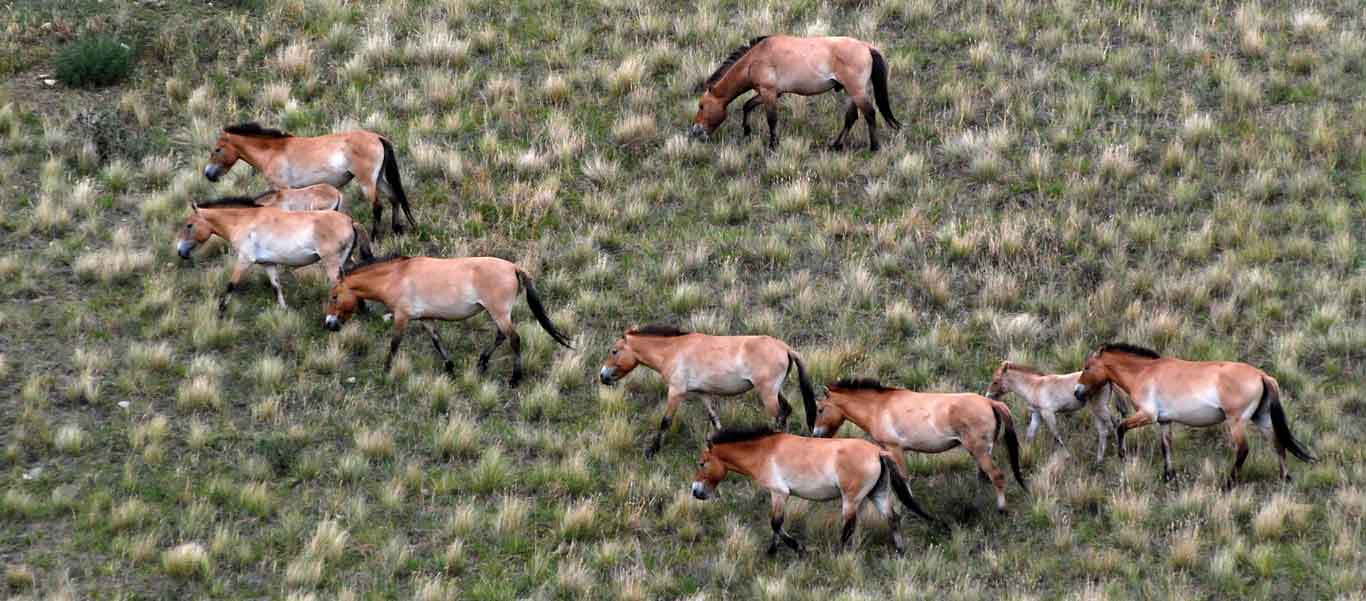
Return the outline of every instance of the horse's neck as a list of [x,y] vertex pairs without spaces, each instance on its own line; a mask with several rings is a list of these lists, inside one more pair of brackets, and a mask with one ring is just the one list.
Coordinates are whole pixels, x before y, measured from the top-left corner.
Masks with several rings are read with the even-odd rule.
[[201,210],[201,214],[213,229],[213,233],[231,242],[237,238],[240,230],[246,226],[247,219],[237,211],[229,209],[219,209],[215,210]]
[[728,104],[741,94],[753,89],[753,84],[749,74],[749,63],[752,59],[752,51],[736,61],[712,87],[712,93],[716,96],[722,98]]
[[399,266],[396,261],[395,264],[378,266],[357,274],[351,275],[347,280],[347,285],[359,298],[377,300],[391,306],[390,297],[396,287],[392,281],[395,275],[393,271]]
[[867,432],[872,426],[872,422],[875,415],[882,410],[886,402],[886,398],[882,396],[875,397],[870,393],[843,394],[837,406],[847,419],[851,421],[861,429]]
[[720,457],[728,470],[738,473],[753,479],[757,479],[759,466],[766,460],[766,454],[761,451],[757,452],[753,449],[742,448],[754,445],[757,441],[742,443],[734,443],[726,446],[724,450],[720,453]]
[[1112,375],[1111,381],[1126,393],[1132,395],[1143,372],[1153,365],[1156,360],[1141,358],[1130,358],[1126,360],[1111,362],[1109,369]]
[[664,375],[670,368],[673,358],[679,350],[676,343],[682,337],[659,337],[637,336],[631,344],[633,350],[640,363]]
[[267,154],[281,154],[277,152],[271,152],[271,147],[276,145],[278,141],[272,140],[249,138],[241,136],[235,136],[234,145],[237,149],[239,158],[259,171],[264,171]]
[[1047,376],[1032,374],[1017,370],[1011,370],[1005,372],[1005,382],[1008,389],[1017,394],[1028,398],[1032,398],[1046,381]]

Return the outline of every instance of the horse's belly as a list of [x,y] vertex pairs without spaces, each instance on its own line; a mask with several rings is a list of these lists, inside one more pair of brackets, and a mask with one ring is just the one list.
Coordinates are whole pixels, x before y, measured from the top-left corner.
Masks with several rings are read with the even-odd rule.
[[825,501],[841,497],[841,489],[836,485],[831,484],[827,482],[789,482],[789,488],[792,495],[804,499],[816,501]]
[[1225,418],[1223,410],[1219,406],[1196,402],[1172,403],[1164,402],[1158,402],[1156,420],[1160,423],[1174,422],[1186,425],[1199,427],[1212,426],[1222,423]]
[[955,439],[937,436],[913,436],[908,438],[905,442],[910,444],[903,445],[914,451],[922,453],[940,453],[954,448],[958,446],[959,442]]
[[248,251],[248,255],[255,263],[292,266],[296,267],[310,265],[319,260],[319,255],[314,245],[262,244],[252,244]]
[[462,320],[470,317],[482,311],[484,307],[476,302],[466,302],[462,301],[452,302],[427,302],[419,301],[413,303],[413,316],[417,318],[426,318],[448,320]]
[[739,374],[729,374],[710,375],[691,379],[687,387],[689,391],[722,395],[736,395],[749,391],[753,386],[749,379]]

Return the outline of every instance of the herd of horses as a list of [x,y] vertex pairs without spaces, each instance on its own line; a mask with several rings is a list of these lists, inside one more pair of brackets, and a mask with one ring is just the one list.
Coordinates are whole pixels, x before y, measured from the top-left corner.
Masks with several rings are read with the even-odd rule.
[[[691,488],[696,499],[710,499],[730,471],[750,477],[772,494],[772,554],[782,543],[801,553],[802,545],[783,529],[784,504],[789,495],[811,500],[842,500],[842,547],[852,535],[860,507],[868,500],[890,521],[895,550],[903,551],[892,495],[915,514],[938,524],[913,500],[904,452],[939,453],[962,446],[995,489],[997,509],[1005,511],[1006,477],[992,460],[993,446],[1003,438],[1016,482],[1027,491],[1012,414],[1001,398],[1011,392],[1026,400],[1031,416],[1026,438],[1033,439],[1041,420],[1061,447],[1055,416],[1089,407],[1098,434],[1097,462],[1102,462],[1111,434],[1122,458],[1125,432],[1156,422],[1160,426],[1165,478],[1171,479],[1171,423],[1200,427],[1227,424],[1235,454],[1227,483],[1234,484],[1248,452],[1246,436],[1249,423],[1266,435],[1278,452],[1281,477],[1288,479],[1286,451],[1307,462],[1315,459],[1290,432],[1276,379],[1247,363],[1181,360],[1128,344],[1104,344],[1088,356],[1081,372],[1049,374],[1008,361],[1001,363],[985,393],[926,393],[891,387],[870,379],[844,379],[828,384],[820,401],[801,354],[783,341],[769,336],[716,336],[656,325],[628,329],[611,347],[597,377],[611,386],[642,365],[658,373],[667,386],[665,411],[645,455],[657,453],[684,398],[701,396],[713,429]],[[512,386],[522,379],[521,343],[512,319],[512,305],[523,292],[532,315],[555,342],[571,349],[570,338],[552,323],[526,270],[500,258],[374,257],[369,240],[379,237],[383,211],[380,193],[391,199],[393,233],[403,234],[398,212],[416,227],[403,187],[393,143],[367,130],[303,138],[248,122],[225,128],[213,148],[203,175],[216,182],[240,160],[264,175],[272,190],[255,197],[229,197],[193,205],[176,243],[182,259],[214,235],[226,239],[238,259],[218,307],[221,315],[244,272],[253,265],[264,266],[281,307],[287,307],[277,269],[321,263],[331,284],[323,324],[334,331],[372,300],[384,304],[393,315],[393,334],[384,366],[388,371],[410,321],[423,324],[447,373],[455,368],[431,321],[465,319],[487,311],[496,325],[495,339],[477,358],[480,374],[505,340],[513,354]],[[854,38],[757,37],[730,55],[706,81],[691,134],[710,134],[726,119],[726,107],[745,92],[756,91],[741,109],[744,134],[749,135],[748,113],[762,103],[767,116],[770,147],[777,144],[777,99],[784,94],[812,95],[840,89],[850,97],[843,127],[830,146],[839,148],[861,112],[867,123],[870,149],[877,150],[876,113],[898,128],[889,106],[886,61],[872,45]],[[711,399],[742,394],[756,389],[773,428],[724,429]],[[371,206],[374,221],[369,234],[344,210],[340,188],[355,178]],[[786,433],[786,421],[793,410],[782,389],[795,367],[809,437]],[[834,438],[848,420],[873,439]],[[1110,416],[1111,403],[1123,415],[1131,404],[1134,412],[1120,422]]]

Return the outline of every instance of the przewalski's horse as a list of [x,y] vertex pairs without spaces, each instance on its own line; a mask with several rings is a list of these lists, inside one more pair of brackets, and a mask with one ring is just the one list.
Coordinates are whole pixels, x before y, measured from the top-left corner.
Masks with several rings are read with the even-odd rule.
[[714,429],[720,430],[721,426],[710,395],[734,396],[757,388],[767,412],[779,429],[783,429],[792,410],[781,390],[788,371],[795,365],[805,407],[808,427],[813,426],[815,414],[815,394],[801,356],[783,341],[767,336],[714,336],[683,331],[669,326],[651,325],[627,330],[613,346],[599,374],[602,383],[610,386],[630,373],[638,365],[643,365],[659,373],[668,386],[666,409],[658,431],[646,454],[651,457],[660,447],[662,439],[682,401],[690,394],[700,394]]
[[840,549],[846,545],[854,532],[859,510],[866,500],[870,500],[889,522],[892,542],[898,554],[904,551],[899,531],[899,518],[890,500],[892,492],[909,509],[925,520],[942,526],[918,505],[890,456],[876,445],[860,439],[823,439],[802,437],[765,429],[723,430],[712,435],[702,456],[691,490],[696,499],[705,500],[715,495],[719,484],[731,471],[748,476],[770,492],[772,504],[771,517],[772,538],[767,554],[776,554],[780,540],[801,555],[804,546],[783,529],[785,503],[789,495],[817,502],[841,498],[843,522]]
[[[1074,412],[1089,405],[1098,439],[1096,463],[1103,461],[1109,437],[1115,426],[1115,420],[1109,412],[1109,404],[1116,395],[1110,386],[1104,386],[1084,400],[1078,399],[1074,393],[1081,371],[1064,374],[1045,374],[1035,368],[1003,360],[995,372],[986,393],[987,397],[998,400],[1007,393],[1014,393],[1025,399],[1031,415],[1026,434],[1027,441],[1033,441],[1041,419],[1052,435],[1058,447],[1066,452],[1067,448],[1058,431],[1056,420],[1056,415]],[[1114,398],[1115,407],[1123,414],[1120,398]]]
[[1075,389],[1075,396],[1082,397],[1096,387],[1111,383],[1128,393],[1137,412],[1119,424],[1117,431],[1117,450],[1124,457],[1124,436],[1127,431],[1156,422],[1160,424],[1165,479],[1171,480],[1171,422],[1202,428],[1227,423],[1236,456],[1226,485],[1235,483],[1248,452],[1246,426],[1252,422],[1272,441],[1278,454],[1282,479],[1289,479],[1285,456],[1287,448],[1303,461],[1312,462],[1316,459],[1299,444],[1290,431],[1280,399],[1280,387],[1276,380],[1265,372],[1245,363],[1221,361],[1189,361],[1161,356],[1152,350],[1127,344],[1108,344],[1100,347],[1088,357]]
[[340,211],[344,209],[342,192],[330,184],[315,184],[301,188],[274,189],[263,193],[253,198],[253,202],[261,206],[268,206],[292,211],[313,210],[327,210]]
[[993,462],[991,454],[995,441],[1003,431],[1010,462],[1015,477],[1022,489],[1027,489],[1019,464],[1019,449],[1009,408],[1003,403],[973,393],[923,393],[888,387],[873,379],[843,379],[828,387],[827,398],[819,405],[813,436],[833,437],[847,418],[890,452],[903,476],[908,474],[904,454],[907,450],[923,453],[939,453],[961,446],[974,458],[981,471],[989,476],[996,491],[998,511],[1005,511],[1005,476]]
[[410,226],[416,226],[402,185],[393,147],[389,140],[372,132],[359,130],[314,137],[298,137],[273,129],[263,128],[254,122],[225,127],[216,143],[204,172],[209,181],[216,181],[241,159],[263,174],[274,189],[299,188],[323,182],[339,189],[356,177],[372,209],[375,221],[372,227],[372,236],[378,238],[383,209],[379,196],[380,191],[390,197],[394,212],[390,222],[396,235],[403,232],[397,214],[401,208]]
[[779,96],[788,93],[810,96],[834,90],[845,90],[850,100],[845,112],[843,128],[830,145],[833,150],[842,148],[844,139],[856,121],[861,110],[868,128],[870,149],[876,151],[879,147],[876,132],[876,114],[879,110],[890,125],[898,129],[902,126],[892,113],[888,97],[887,64],[880,52],[867,42],[847,37],[814,37],[766,36],[752,39],[747,45],[736,49],[704,83],[704,90],[690,133],[695,137],[713,133],[727,118],[727,106],[735,99],[750,90],[757,91],[742,107],[742,125],[745,136],[750,134],[748,115],[760,102],[764,105],[769,131],[769,147],[776,147],[778,143],[777,125]]
[[335,282],[353,250],[358,248],[363,259],[372,257],[367,236],[347,214],[334,211],[290,211],[257,205],[251,198],[226,198],[192,206],[194,210],[181,229],[177,241],[177,252],[182,259],[190,259],[192,251],[215,235],[226,239],[237,254],[237,260],[226,288],[219,300],[219,314],[226,311],[228,299],[246,270],[255,264],[263,265],[276,292],[279,306],[287,308],[278,277],[278,266],[301,267],[321,261],[329,279]]
[[485,373],[490,356],[506,339],[510,341],[513,357],[513,369],[509,384],[516,387],[522,376],[520,339],[511,318],[513,304],[521,291],[525,290],[527,303],[537,322],[560,345],[572,349],[568,339],[551,322],[529,275],[517,264],[495,257],[443,258],[399,256],[375,260],[356,265],[345,271],[330,293],[324,323],[327,329],[337,331],[363,300],[376,300],[385,304],[393,314],[393,335],[385,362],[385,371],[389,371],[409,321],[420,320],[426,328],[447,372],[453,372],[454,365],[439,340],[436,330],[428,320],[458,321],[487,311],[497,327],[496,339],[478,358],[479,373]]

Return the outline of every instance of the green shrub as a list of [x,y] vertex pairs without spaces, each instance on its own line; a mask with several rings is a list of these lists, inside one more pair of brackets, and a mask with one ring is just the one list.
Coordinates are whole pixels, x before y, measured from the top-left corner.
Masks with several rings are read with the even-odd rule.
[[93,37],[79,40],[65,47],[56,58],[56,79],[69,86],[78,87],[100,87],[114,84],[126,79],[132,69],[133,59],[133,50],[128,46],[108,37]]

